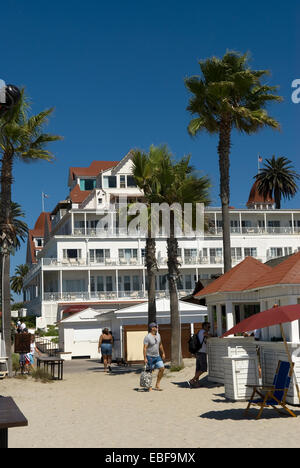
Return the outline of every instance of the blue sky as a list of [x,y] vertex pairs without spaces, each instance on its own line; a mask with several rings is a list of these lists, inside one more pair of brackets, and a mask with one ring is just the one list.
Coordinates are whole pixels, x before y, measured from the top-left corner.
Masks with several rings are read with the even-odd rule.
[[[1,67],[0,78],[6,82],[24,86],[32,100],[32,111],[37,112],[54,105],[55,111],[48,128],[52,132],[64,136],[64,141],[50,146],[56,157],[55,163],[40,163],[27,165],[17,161],[14,168],[15,182],[13,192],[13,199],[22,204],[28,225],[31,229],[41,211],[41,192],[47,193],[50,197],[46,202],[46,210],[51,211],[60,199],[64,199],[68,192],[67,185],[68,167],[73,166],[87,166],[94,160],[118,160],[132,148],[148,149],[151,144],[166,143],[177,158],[190,152],[195,166],[211,177],[213,183],[212,196],[214,205],[218,204],[219,185],[217,149],[217,138],[203,134],[192,140],[186,130],[190,117],[186,110],[188,95],[184,85],[184,78],[199,73],[198,60],[214,55],[221,56],[228,50],[251,51],[253,69],[269,69],[272,73],[268,83],[280,86],[280,93],[285,99],[283,103],[272,105],[269,109],[271,114],[279,120],[282,126],[281,132],[265,130],[252,137],[234,135],[231,158],[231,204],[238,209],[245,205],[257,167],[257,154],[268,157],[274,154],[289,157],[300,173],[299,146],[297,142],[300,106],[291,102],[291,82],[300,77],[298,24],[299,6],[293,1],[288,3],[252,0],[252,2],[228,1],[203,2],[198,0],[170,1],[116,0],[108,3],[100,0],[65,0],[46,2],[34,0],[8,0],[1,7],[1,38],[0,47]],[[12,260],[12,267],[25,261],[25,246]],[[287,203],[285,207],[300,208],[300,193],[295,199]]]

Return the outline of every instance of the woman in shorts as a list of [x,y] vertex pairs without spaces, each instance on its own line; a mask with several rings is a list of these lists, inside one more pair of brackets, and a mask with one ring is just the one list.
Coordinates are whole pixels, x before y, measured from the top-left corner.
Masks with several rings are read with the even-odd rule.
[[111,370],[112,354],[113,341],[113,337],[111,333],[108,328],[104,328],[106,329],[103,329],[102,335],[100,336],[98,348],[98,352],[102,354],[104,366],[104,372],[107,372],[107,368],[110,372]]

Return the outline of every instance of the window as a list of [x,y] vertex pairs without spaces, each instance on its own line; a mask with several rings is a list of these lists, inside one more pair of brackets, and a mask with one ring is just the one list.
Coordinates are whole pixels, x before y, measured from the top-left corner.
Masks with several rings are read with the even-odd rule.
[[136,249],[119,249],[119,258],[121,259],[126,258],[124,259],[129,260],[133,258],[137,259],[138,254],[138,250]]
[[185,275],[185,287],[188,291],[189,290],[193,289],[192,282],[192,276],[190,275]]
[[231,256],[234,258],[242,258],[242,249],[240,248],[231,248]]
[[113,281],[112,276],[107,276],[106,279],[106,291],[108,292],[112,292],[113,290]]
[[244,251],[244,256],[246,257],[250,256],[253,257],[257,257],[257,248],[245,248]]
[[132,279],[133,283],[133,291],[139,291],[140,289],[140,283],[139,276],[134,275]]
[[110,250],[108,249],[94,249],[89,251],[90,257],[90,262],[93,263],[104,263],[105,259],[111,258],[110,257]]
[[191,258],[191,257],[195,259],[197,258],[197,249],[184,249],[184,254],[185,258]]
[[275,258],[283,256],[283,249],[281,248],[277,248],[271,247],[270,250],[270,256],[271,258]]
[[66,259],[81,259],[81,250],[71,249],[64,249],[63,252],[63,258]]
[[213,257],[222,257],[223,253],[223,249],[221,248],[211,248],[210,251],[210,256]]
[[268,221],[268,227],[275,228],[281,227],[280,226],[280,221],[276,220],[270,220],[272,221]]
[[126,188],[126,179],[125,175],[120,175],[120,188]]
[[137,187],[137,184],[133,176],[128,175],[127,178],[127,187]]
[[97,276],[97,291],[99,292],[103,292],[104,290],[104,280],[103,276]]
[[131,285],[130,276],[124,276],[124,291],[130,291],[131,289]]
[[80,179],[80,190],[83,191],[90,191],[96,188],[96,180],[94,179]]
[[104,176],[103,179],[103,187],[106,188],[116,188],[117,186],[117,181],[116,176]]

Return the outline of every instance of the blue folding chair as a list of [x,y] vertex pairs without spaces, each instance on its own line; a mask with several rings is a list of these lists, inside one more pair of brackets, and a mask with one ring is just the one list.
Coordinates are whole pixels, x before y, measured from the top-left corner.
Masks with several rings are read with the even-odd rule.
[[[279,361],[275,376],[274,381],[272,386],[259,386],[247,385],[247,387],[253,388],[253,393],[249,402],[248,406],[245,411],[246,415],[251,405],[256,405],[260,407],[260,411],[256,419],[260,419],[263,411],[265,407],[271,407],[281,414],[282,414],[277,407],[279,406],[283,408],[287,413],[293,417],[297,417],[286,405],[286,399],[293,373],[294,365],[284,361]],[[254,399],[256,394],[261,398]]]

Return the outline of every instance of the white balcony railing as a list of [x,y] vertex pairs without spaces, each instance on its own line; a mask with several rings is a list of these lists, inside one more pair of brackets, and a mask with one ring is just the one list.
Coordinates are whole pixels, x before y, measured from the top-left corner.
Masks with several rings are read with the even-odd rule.
[[[129,300],[147,300],[147,292],[142,290],[137,291],[121,291],[85,292],[48,292],[44,293],[44,301],[56,302],[60,301],[64,302],[81,301],[91,301],[96,300],[111,301],[124,299]],[[193,290],[189,289],[179,289],[178,294],[179,298],[184,297],[193,293]],[[156,297],[159,298],[169,297],[169,290],[162,290],[160,291],[156,291]]]
[[[232,235],[250,235],[248,236],[255,235],[294,235],[292,234],[299,235],[300,233],[300,228],[298,227],[293,228],[289,226],[281,227],[265,227],[267,228],[255,226],[251,227],[248,227],[230,227],[230,231]],[[207,236],[222,236],[223,231],[221,227],[215,228],[211,227],[205,234]]]

